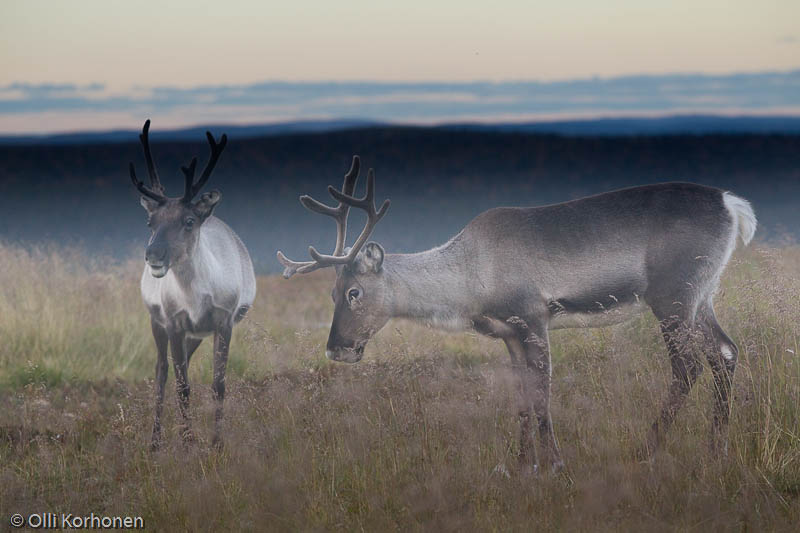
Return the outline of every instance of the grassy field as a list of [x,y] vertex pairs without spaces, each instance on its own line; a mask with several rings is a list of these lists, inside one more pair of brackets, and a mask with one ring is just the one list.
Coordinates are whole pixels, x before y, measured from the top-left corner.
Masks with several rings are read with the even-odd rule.
[[172,376],[165,411],[165,447],[155,454],[148,451],[152,418],[155,353],[147,316],[138,293],[140,261],[118,262],[88,257],[79,250],[0,248],[0,529],[6,528],[11,513],[60,512],[142,516],[148,529],[160,531],[293,530],[446,530],[791,531],[800,520],[800,248],[753,246],[734,255],[716,300],[717,317],[740,347],[728,458],[712,457],[708,450],[711,410],[710,372],[706,370],[653,463],[638,462],[634,456],[666,393],[670,368],[655,320],[650,314],[614,328],[554,332],[552,339],[554,366],[553,420],[567,467],[562,475],[521,476],[516,465],[517,425],[509,360],[502,343],[472,334],[447,334],[402,322],[392,322],[369,344],[364,361],[354,366],[328,362],[323,352],[331,315],[331,271],[285,280],[275,276],[259,278],[259,294],[249,317],[235,330],[229,367],[225,449],[219,453],[210,446],[213,406],[211,395],[211,341],[203,342],[190,369],[196,444],[185,447],[178,435]]

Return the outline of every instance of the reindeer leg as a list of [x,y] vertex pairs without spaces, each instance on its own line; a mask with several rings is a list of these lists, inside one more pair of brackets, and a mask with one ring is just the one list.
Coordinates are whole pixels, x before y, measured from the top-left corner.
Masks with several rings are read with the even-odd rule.
[[525,349],[521,339],[517,336],[504,336],[503,338],[511,358],[513,371],[519,381],[518,400],[518,415],[520,428],[518,461],[524,471],[536,472],[537,468],[534,445],[532,437],[531,414],[531,405],[527,398],[525,390],[525,374],[527,370],[525,364]]
[[160,447],[162,435],[161,420],[163,409],[164,390],[168,372],[168,337],[166,329],[158,323],[151,316],[151,327],[157,350],[157,357],[155,373],[155,384],[156,388],[155,409],[154,421],[151,442],[151,449],[155,450]]
[[186,337],[186,352],[187,368],[190,363],[192,357],[195,352],[199,346],[202,342],[202,338]]
[[727,455],[727,433],[730,410],[730,399],[732,384],[738,356],[738,349],[736,345],[724,331],[718,323],[714,314],[713,308],[709,302],[702,310],[700,319],[706,336],[706,354],[714,379],[714,410],[710,445],[712,452],[716,454]]
[[661,321],[661,330],[669,351],[672,374],[672,379],[667,399],[663,405],[659,417],[652,425],[646,441],[646,448],[643,452],[642,456],[650,456],[655,452],[661,443],[663,436],[672,424],[678,411],[682,406],[697,378],[702,370],[702,364],[697,360],[696,352],[693,348],[691,336],[692,330],[684,320],[668,320]]
[[187,338],[184,331],[173,330],[169,332],[169,340],[171,349],[176,380],[176,388],[178,399],[179,410],[183,421],[182,434],[184,441],[192,441],[193,437],[190,425],[188,412],[189,406],[190,387],[188,379]]
[[[537,471],[539,463],[549,463],[553,471],[559,471],[563,465],[553,431],[550,413],[550,356],[547,331],[546,327],[533,320],[524,321],[517,319],[510,327],[514,333],[506,331],[503,338],[511,356],[515,373],[520,381],[520,402],[518,412],[520,423],[520,446],[519,459],[523,468]],[[531,408],[536,416],[539,430],[540,448],[537,461],[535,456],[532,435]]]
[[555,437],[552,424],[550,409],[551,375],[551,363],[548,334],[546,326],[537,324],[535,320],[528,320],[528,330],[524,341],[526,369],[523,383],[528,402],[532,404],[537,418],[540,442],[539,461],[548,464],[554,473],[560,471],[564,466]]
[[231,325],[227,324],[216,330],[214,337],[214,372],[212,388],[214,397],[216,402],[215,421],[213,444],[220,449],[222,445],[221,428],[223,416],[223,405],[225,393],[225,376],[232,330]]

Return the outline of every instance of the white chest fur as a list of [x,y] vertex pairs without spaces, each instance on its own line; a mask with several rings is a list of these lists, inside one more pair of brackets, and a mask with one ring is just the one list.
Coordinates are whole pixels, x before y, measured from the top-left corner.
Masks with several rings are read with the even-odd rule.
[[180,320],[189,333],[201,336],[209,334],[214,331],[214,325],[222,316],[233,317],[240,304],[242,282],[240,272],[235,266],[227,265],[208,250],[202,240],[190,259],[184,264],[174,266],[161,278],[157,278],[152,275],[149,267],[145,266],[141,281],[141,292],[143,300],[156,321],[166,327]]

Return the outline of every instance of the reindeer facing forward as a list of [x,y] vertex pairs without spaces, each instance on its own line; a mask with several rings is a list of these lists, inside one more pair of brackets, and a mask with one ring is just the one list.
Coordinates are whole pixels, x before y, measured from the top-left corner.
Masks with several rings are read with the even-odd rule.
[[222,195],[216,189],[202,194],[198,200],[193,200],[210,176],[228,140],[224,134],[218,144],[207,131],[212,156],[199,179],[194,181],[197,159],[193,159],[188,167],[181,167],[185,177],[185,191],[182,197],[170,198],[165,195],[154,164],[149,145],[149,119],[140,135],[150,179],[150,187],[146,187],[135,175],[134,164],[130,163],[130,178],[142,195],[141,204],[148,213],[148,224],[152,232],[145,254],[145,266],[141,280],[141,295],[150,313],[152,330],[158,354],[156,366],[156,402],[151,447],[158,448],[161,442],[161,417],[163,408],[164,388],[168,373],[167,350],[169,345],[173,359],[179,408],[183,423],[182,433],[185,440],[192,440],[188,414],[190,388],[187,375],[190,359],[205,336],[214,334],[213,389],[216,407],[213,443],[218,446],[222,443],[220,429],[225,391],[225,373],[233,325],[244,317],[254,300],[256,288],[253,266],[247,249],[232,229],[212,214]]
[[[688,183],[669,183],[630,188],[549,206],[533,208],[494,208],[479,215],[443,246],[419,253],[387,255],[379,244],[366,240],[389,206],[387,199],[377,211],[374,202],[374,174],[370,169],[364,198],[353,197],[360,162],[356,156],[346,178],[341,192],[329,186],[329,193],[340,205],[331,208],[305,195],[299,199],[306,209],[333,217],[337,223],[337,239],[333,255],[323,255],[310,247],[311,262],[294,262],[277,252],[286,277],[334,265],[338,274],[332,294],[335,308],[325,355],[335,361],[358,362],[369,339],[393,317],[410,318],[438,327],[457,330],[469,328],[504,341],[521,382],[520,427],[520,461],[525,469],[536,469],[532,436],[532,412],[537,417],[540,440],[539,462],[548,462],[556,470],[563,466],[552,428],[550,410],[551,366],[548,333],[550,329],[607,325],[621,321],[648,306],[659,320],[669,352],[673,379],[659,418],[651,425],[645,451],[652,452],[671,423],[702,368],[698,351],[705,352],[715,380],[715,403],[711,443],[719,449],[725,449],[730,389],[739,350],[715,319],[712,298],[722,272],[739,238],[747,245],[756,229],[756,219],[748,202],[726,191]],[[367,224],[350,250],[345,249],[347,215],[351,206],[367,211]]]

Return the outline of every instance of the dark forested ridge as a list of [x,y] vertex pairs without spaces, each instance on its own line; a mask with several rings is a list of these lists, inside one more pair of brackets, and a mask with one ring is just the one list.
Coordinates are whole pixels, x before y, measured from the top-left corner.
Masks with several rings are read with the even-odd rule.
[[[782,115],[743,115],[737,116],[690,114],[678,114],[666,116],[644,117],[616,117],[557,120],[542,120],[531,122],[475,122],[445,123],[431,128],[452,131],[549,134],[584,137],[593,136],[675,135],[746,134],[800,134],[800,116]],[[390,123],[359,119],[332,119],[328,120],[305,120],[260,124],[240,125],[210,125],[171,129],[158,129],[151,132],[151,140],[158,142],[165,141],[192,142],[209,129],[226,131],[231,135],[241,139],[279,135],[335,132],[348,129],[379,128],[391,127]],[[76,145],[126,142],[137,135],[138,131],[118,129],[118,130],[12,135],[0,133],[0,145]]]
[[[296,199],[303,192],[327,201],[326,185],[339,185],[353,153],[361,155],[364,166],[376,168],[378,199],[393,198],[391,210],[373,235],[391,252],[418,250],[441,243],[482,210],[499,205],[542,205],[626,186],[665,181],[691,181],[729,189],[753,202],[765,238],[787,233],[800,237],[800,135],[703,135],[566,137],[519,132],[497,132],[411,127],[375,127],[332,132],[231,139],[207,187],[221,190],[224,197],[216,213],[236,230],[248,246],[261,273],[279,270],[273,254],[277,248],[294,257],[306,258],[309,243],[326,250],[332,246],[335,225],[328,219],[305,211]],[[140,177],[147,174],[136,136],[129,143],[116,144],[0,146],[0,237],[7,241],[77,243],[94,250],[122,255],[141,251],[148,234],[144,214],[127,174],[127,162],[134,161]],[[201,135],[196,142],[154,141],[153,149],[161,177],[171,195],[180,195],[183,182],[179,167],[196,154],[203,166],[209,151]],[[351,235],[359,230],[360,214],[354,213]]]

